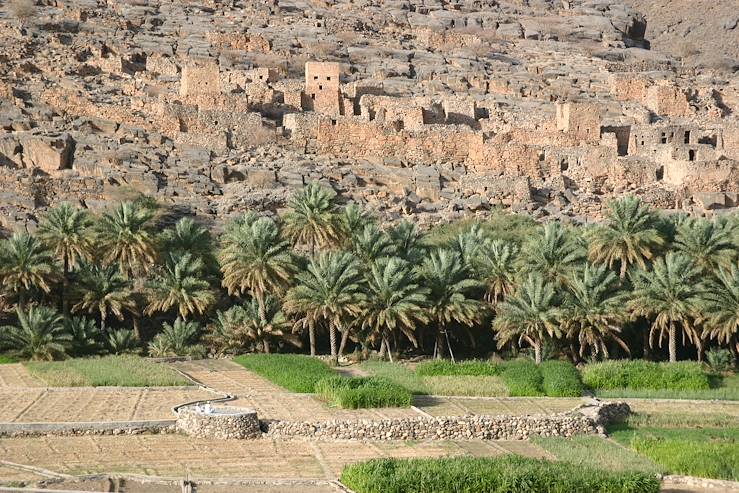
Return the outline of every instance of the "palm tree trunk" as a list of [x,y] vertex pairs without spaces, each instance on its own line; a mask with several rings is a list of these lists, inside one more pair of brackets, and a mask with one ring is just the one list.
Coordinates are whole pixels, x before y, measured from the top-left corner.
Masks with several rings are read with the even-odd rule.
[[436,359],[444,359],[446,355],[446,351],[445,336],[446,332],[445,328],[443,324],[439,324],[437,331],[436,338]]
[[652,360],[651,350],[650,331],[645,329],[643,332],[643,359],[648,360]]
[[69,260],[67,255],[65,253],[63,264],[63,277],[62,290],[60,294],[60,298],[62,309],[63,316],[65,320],[69,319],[69,311],[68,300],[66,296],[69,286]]
[[263,342],[263,347],[264,353],[269,354],[270,352],[270,347],[268,339],[265,338]]
[[454,356],[451,345],[450,340],[448,333],[448,331],[444,332],[447,345],[452,362],[454,363],[456,362]]
[[140,324],[140,320],[138,315],[134,314],[132,316],[133,324],[133,328],[135,336],[138,341],[142,341],[141,335]]
[[316,356],[316,345],[315,328],[313,323],[309,323],[309,334],[310,348],[310,352],[311,356]]
[[676,348],[677,344],[676,333],[676,329],[673,322],[671,320],[668,333],[669,335],[669,362],[676,362]]
[[339,357],[343,356],[343,353],[347,342],[349,337],[349,330],[348,328],[343,331],[342,330],[342,335],[340,344],[338,352]]
[[333,363],[338,366],[338,356],[336,336],[336,328],[333,323],[329,323],[331,358]]
[[538,340],[533,343],[535,355],[535,364],[540,365],[542,361],[542,347],[541,343]]
[[387,349],[388,356],[391,363],[393,362],[392,351],[389,342],[386,337],[383,336],[383,341],[384,345]]
[[102,334],[106,334],[106,312],[101,310],[100,312],[101,318],[101,322],[100,329]]
[[385,359],[386,351],[386,342],[384,336],[381,340],[381,342],[379,352],[379,357],[382,361]]

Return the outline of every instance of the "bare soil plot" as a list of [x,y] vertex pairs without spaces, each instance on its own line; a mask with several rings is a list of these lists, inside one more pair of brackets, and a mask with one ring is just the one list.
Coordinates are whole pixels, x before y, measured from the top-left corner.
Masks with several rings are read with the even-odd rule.
[[199,440],[179,435],[140,435],[132,436],[43,437],[0,439],[0,457],[12,462],[40,467],[74,475],[108,473],[124,473],[171,477],[214,478],[256,478],[268,480],[291,479],[335,479],[346,464],[378,457],[432,457],[464,455],[492,456],[513,451],[532,456],[542,456],[543,452],[538,446],[525,442],[497,442],[493,445],[468,442],[321,442],[265,440],[241,441]]
[[12,364],[4,364],[0,365],[0,390],[8,388],[46,387],[45,383],[39,379],[31,375],[23,365],[18,363],[14,363]]
[[32,423],[51,422],[88,422],[173,419],[172,406],[190,401],[218,397],[214,394],[197,388],[13,388],[0,388],[0,422]]

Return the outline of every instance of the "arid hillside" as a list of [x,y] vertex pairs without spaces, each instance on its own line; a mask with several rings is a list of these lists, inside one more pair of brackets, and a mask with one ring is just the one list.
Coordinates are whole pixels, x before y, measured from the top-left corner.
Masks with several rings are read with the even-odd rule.
[[650,40],[652,49],[680,58],[687,64],[693,64],[706,67],[734,70],[739,69],[739,2],[732,0],[624,0],[627,5],[640,12],[646,17],[647,23],[646,38]]

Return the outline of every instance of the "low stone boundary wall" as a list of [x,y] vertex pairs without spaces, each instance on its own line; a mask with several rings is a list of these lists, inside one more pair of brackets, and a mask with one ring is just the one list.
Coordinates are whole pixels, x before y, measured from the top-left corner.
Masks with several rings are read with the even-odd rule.
[[336,420],[321,422],[301,422],[279,421],[265,423],[266,435],[274,437],[301,437],[321,439],[366,440],[462,440],[471,439],[494,440],[525,440],[535,436],[552,437],[567,437],[586,434],[604,434],[607,424],[625,419],[630,413],[629,405],[622,402],[602,402],[595,399],[572,411],[560,414],[515,416],[505,415],[490,416],[480,415],[445,417],[423,417],[376,420]]
[[176,420],[142,421],[112,422],[71,422],[49,423],[0,423],[0,437],[20,437],[53,435],[60,436],[101,435],[128,435],[150,433],[174,433],[176,429]]
[[583,434],[594,434],[602,432],[592,419],[582,416],[563,414],[561,415],[521,416],[486,416],[482,415],[450,417],[386,419],[377,421],[369,420],[337,420],[322,422],[297,422],[281,421],[267,424],[267,435],[274,437],[307,437],[321,439],[367,440],[463,440],[472,439],[495,440],[525,440],[533,436],[566,437]]
[[197,406],[178,408],[177,429],[191,436],[198,438],[236,439],[260,438],[262,434],[256,411],[252,409],[222,406],[216,407]]

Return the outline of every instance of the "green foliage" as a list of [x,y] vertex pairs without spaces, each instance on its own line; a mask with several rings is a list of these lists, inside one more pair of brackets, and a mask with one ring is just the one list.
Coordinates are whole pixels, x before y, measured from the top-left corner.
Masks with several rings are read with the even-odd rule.
[[583,381],[585,385],[594,390],[637,389],[703,390],[709,389],[709,381],[700,364],[694,362],[658,363],[639,360],[615,360],[586,365],[582,372]]
[[190,381],[181,376],[171,368],[163,364],[158,364],[139,357],[128,355],[83,359],[73,359],[57,362],[28,362],[24,364],[30,373],[44,381],[47,385],[56,387],[99,386],[147,387],[152,386],[172,386],[191,385]]
[[254,354],[235,357],[235,362],[256,373],[276,384],[293,392],[304,393],[314,393],[316,384],[321,380],[335,375],[334,371],[319,359],[301,355],[287,354]]
[[195,345],[201,330],[199,323],[184,320],[177,318],[173,324],[164,323],[162,332],[156,335],[154,339],[150,342],[148,349],[151,356],[158,357],[181,356],[203,356],[203,347]]
[[14,350],[19,356],[35,360],[51,360],[64,357],[72,337],[66,331],[61,317],[56,310],[43,306],[32,306],[23,311],[19,306],[16,311],[18,321],[16,326],[0,327],[0,348]]
[[543,388],[543,380],[539,366],[532,361],[520,359],[507,362],[502,365],[501,376],[509,390],[511,396],[539,396],[544,395]]
[[614,431],[612,435],[614,439],[628,446],[659,464],[672,474],[678,474],[735,481],[739,480],[739,427],[716,429],[662,429],[648,428],[632,429],[626,428]]
[[712,348],[706,352],[706,363],[711,371],[718,373],[730,371],[733,366],[734,358],[731,352],[727,349]]
[[540,365],[540,369],[542,377],[542,385],[544,393],[550,397],[578,397],[582,396],[583,390],[583,385],[578,370],[569,362],[549,360],[544,362]]
[[504,456],[493,458],[471,458],[467,457],[432,459],[377,459],[345,467],[341,477],[341,482],[358,493],[561,493],[659,493],[660,483],[656,476],[640,472],[614,472],[565,463],[557,463],[514,456]]
[[138,350],[138,341],[134,332],[128,329],[117,329],[109,332],[106,341],[110,352],[116,355],[135,352]]
[[423,376],[454,376],[458,375],[473,376],[494,376],[500,374],[500,368],[496,365],[488,362],[471,360],[455,363],[445,360],[436,360],[434,361],[427,361],[419,364],[416,368],[416,374]]
[[100,331],[93,320],[85,317],[71,317],[64,321],[66,331],[71,335],[69,354],[75,357],[86,356],[91,355],[98,351],[101,347]]
[[19,361],[15,357],[7,355],[0,355],[0,364],[9,364],[16,363]]
[[412,396],[409,390],[387,379],[372,377],[358,377],[346,378],[336,376],[320,380],[314,389],[319,396],[335,406],[349,409],[391,407],[407,407],[411,405]]

